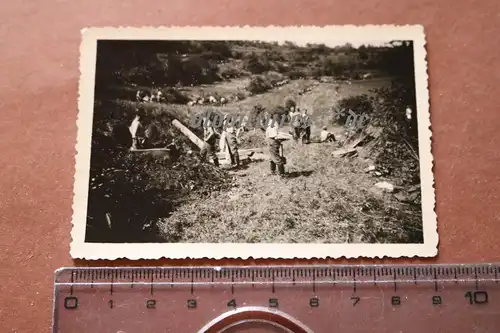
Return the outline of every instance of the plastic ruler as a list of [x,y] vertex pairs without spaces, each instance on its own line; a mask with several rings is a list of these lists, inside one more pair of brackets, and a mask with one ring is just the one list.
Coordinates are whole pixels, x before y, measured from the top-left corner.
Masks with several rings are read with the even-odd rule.
[[84,332],[101,333],[171,332],[184,333],[244,332],[248,333],[267,332],[321,333],[344,332],[405,332],[454,332],[500,332],[500,286],[498,282],[500,264],[473,264],[469,265],[364,265],[320,266],[271,266],[175,267],[61,268],[55,275],[53,332],[72,333]]

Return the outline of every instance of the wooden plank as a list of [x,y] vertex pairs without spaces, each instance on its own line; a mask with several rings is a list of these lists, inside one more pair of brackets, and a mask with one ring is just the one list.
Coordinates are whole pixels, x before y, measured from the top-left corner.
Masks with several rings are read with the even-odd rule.
[[177,120],[176,119],[172,121],[172,124],[177,128],[185,135],[195,144],[196,144],[201,150],[204,145],[204,142],[200,139],[191,131],[185,126]]
[[148,149],[132,149],[129,151],[134,152],[150,152],[161,151],[165,151],[167,152],[171,150],[168,148],[150,148]]
[[[240,159],[245,158],[249,155],[253,153],[254,155],[256,154],[263,153],[263,149],[259,148],[254,148],[256,149],[248,149],[238,150],[238,155],[239,153]],[[228,158],[225,156],[227,156],[225,152],[218,152],[217,155],[219,159],[223,159]]]
[[[248,156],[242,157],[240,155],[240,161],[243,162],[246,158],[250,159],[250,161],[254,161],[267,160],[269,159],[269,155],[261,153],[256,153],[249,157]],[[219,159],[220,166],[221,165],[228,165],[231,163],[230,159],[229,159],[221,158],[223,159]],[[212,161],[211,161],[212,163],[214,162]]]

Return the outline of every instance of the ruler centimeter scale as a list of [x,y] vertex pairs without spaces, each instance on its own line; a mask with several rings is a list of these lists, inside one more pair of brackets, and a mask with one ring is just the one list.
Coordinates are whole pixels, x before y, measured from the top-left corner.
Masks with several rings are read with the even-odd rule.
[[67,333],[90,332],[102,333],[171,332],[179,333],[256,332],[330,333],[335,332],[460,332],[500,332],[500,289],[499,278],[500,264],[471,264],[467,265],[343,265],[321,266],[274,266],[170,267],[62,268],[55,275],[53,332]]

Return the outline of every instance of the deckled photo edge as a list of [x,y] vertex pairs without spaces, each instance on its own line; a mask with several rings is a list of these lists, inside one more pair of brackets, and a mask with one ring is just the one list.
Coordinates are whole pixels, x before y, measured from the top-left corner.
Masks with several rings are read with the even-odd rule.
[[[71,256],[75,258],[88,259],[115,259],[119,258],[140,259],[179,258],[211,258],[215,259],[230,258],[284,258],[349,258],[364,257],[368,258],[431,257],[437,255],[438,236],[435,209],[434,180],[432,171],[433,163],[431,148],[431,127],[430,118],[425,34],[422,25],[367,25],[366,26],[282,27],[162,27],[135,28],[121,27],[83,29],[80,51],[80,73],[78,111],[78,131],[76,149],[76,160],[72,228]],[[92,127],[94,83],[97,39],[124,39],[175,40],[189,39],[200,40],[243,40],[278,41],[290,39],[290,29],[294,29],[293,40],[304,38],[308,43],[320,42],[326,38],[332,39],[328,32],[341,30],[351,33],[345,42],[380,37],[380,40],[403,39],[414,41],[415,73],[418,115],[419,149],[420,154],[424,240],[424,244],[232,244],[173,243],[157,244],[119,244],[85,243],[84,239],[86,223],[90,155]],[[373,36],[367,35],[367,31],[373,32]],[[227,251],[229,245],[232,251]]]
[[84,243],[86,223],[89,177],[91,144],[92,138],[92,129],[95,76],[95,66],[97,54],[97,39],[84,37],[88,29],[83,29],[80,47],[79,71],[80,71],[78,100],[77,125],[77,132],[74,181],[73,198],[73,209],[70,253],[73,257],[73,249]]
[[420,174],[422,193],[422,215],[424,227],[424,243],[436,249],[436,256],[439,242],[439,238],[437,216],[436,212],[435,181],[433,172],[434,160],[432,152],[432,130],[430,110],[429,78],[426,45],[426,38],[422,29],[422,33],[418,41],[414,43],[415,80],[418,116],[419,151],[420,165]]

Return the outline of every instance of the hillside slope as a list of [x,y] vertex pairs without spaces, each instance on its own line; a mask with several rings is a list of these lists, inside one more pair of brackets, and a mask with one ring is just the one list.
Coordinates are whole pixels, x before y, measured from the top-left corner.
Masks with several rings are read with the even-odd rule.
[[[286,167],[289,177],[284,179],[270,175],[268,161],[253,161],[237,171],[228,171],[233,178],[231,190],[208,193],[202,197],[193,195],[186,203],[176,209],[170,217],[161,220],[160,227],[163,238],[186,242],[281,242],[285,243],[318,242],[322,243],[371,242],[403,243],[421,241],[422,234],[420,217],[411,207],[398,201],[392,195],[373,190],[374,184],[384,179],[368,175],[363,171],[370,163],[358,157],[348,158],[333,157],[332,152],[338,148],[338,143],[315,143],[307,145],[299,145],[290,140],[283,144],[288,163]],[[369,92],[372,87],[369,83],[344,85],[336,95],[333,84],[314,85],[313,80],[297,80],[279,89],[219,108],[223,112],[246,110],[258,103],[266,107],[283,104],[287,98],[294,98],[300,107],[307,108],[313,117],[313,133],[322,126],[330,124],[330,130],[338,134],[343,133],[344,128],[331,126],[332,107],[338,99]],[[306,87],[312,87],[308,94],[298,95]],[[249,135],[264,136],[261,132]]]

